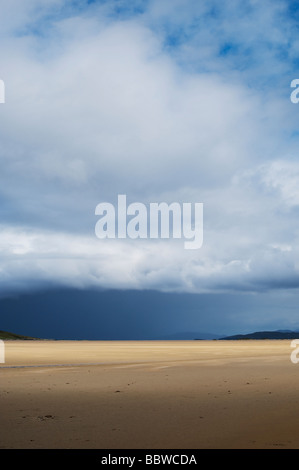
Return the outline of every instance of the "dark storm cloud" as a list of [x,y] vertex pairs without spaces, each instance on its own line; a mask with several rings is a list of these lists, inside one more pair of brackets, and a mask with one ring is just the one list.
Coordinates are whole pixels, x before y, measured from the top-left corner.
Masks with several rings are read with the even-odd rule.
[[[192,339],[203,337],[208,333],[215,337],[225,335],[251,332],[257,330],[272,330],[283,328],[297,330],[299,326],[298,317],[297,296],[292,294],[276,295],[228,294],[210,295],[170,294],[151,291],[119,291],[115,290],[103,291],[55,289],[32,294],[20,295],[0,300],[1,320],[1,328],[5,330],[36,337],[52,339],[119,340],[169,339],[173,338]],[[285,318],[280,315],[283,309]]]

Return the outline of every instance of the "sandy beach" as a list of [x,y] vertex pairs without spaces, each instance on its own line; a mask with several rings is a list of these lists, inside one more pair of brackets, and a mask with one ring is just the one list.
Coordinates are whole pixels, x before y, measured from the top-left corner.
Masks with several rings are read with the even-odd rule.
[[5,449],[70,449],[81,448],[104,449],[180,449],[299,448],[299,365],[291,362],[291,341],[124,341],[120,342],[82,341],[5,341],[5,363],[0,365],[0,448]]

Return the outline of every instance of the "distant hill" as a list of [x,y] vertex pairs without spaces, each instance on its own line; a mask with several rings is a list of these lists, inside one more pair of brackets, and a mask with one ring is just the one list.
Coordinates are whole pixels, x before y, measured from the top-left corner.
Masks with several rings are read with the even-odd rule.
[[39,338],[35,338],[27,336],[15,334],[13,333],[0,330],[0,340],[35,340]]
[[220,339],[221,335],[217,335],[212,333],[202,332],[178,332],[180,333],[169,334],[171,335],[164,336],[160,339],[165,340],[205,340]]
[[240,334],[219,338],[219,340],[240,340],[253,339],[257,340],[270,339],[299,339],[299,332],[296,332],[288,330],[278,330],[274,331],[260,331],[247,334]]

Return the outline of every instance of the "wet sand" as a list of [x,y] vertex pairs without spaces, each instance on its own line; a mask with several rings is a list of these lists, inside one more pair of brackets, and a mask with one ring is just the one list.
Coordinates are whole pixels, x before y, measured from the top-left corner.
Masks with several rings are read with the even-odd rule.
[[291,341],[134,341],[114,342],[73,341],[5,341],[5,363],[0,365],[0,448],[17,449],[41,448],[46,449],[182,449],[299,448],[299,365],[291,362]]

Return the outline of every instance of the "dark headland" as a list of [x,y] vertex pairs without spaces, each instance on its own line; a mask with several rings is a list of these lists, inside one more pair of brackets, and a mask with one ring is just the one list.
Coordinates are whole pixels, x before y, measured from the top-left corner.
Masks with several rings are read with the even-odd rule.
[[35,340],[40,338],[35,338],[27,336],[17,334],[1,330],[0,331],[0,340]]
[[219,338],[219,340],[244,340],[248,339],[257,340],[271,340],[269,339],[277,340],[290,339],[288,340],[295,339],[299,339],[299,332],[287,330],[277,330],[275,331],[259,331],[247,334],[238,334],[230,336]]

